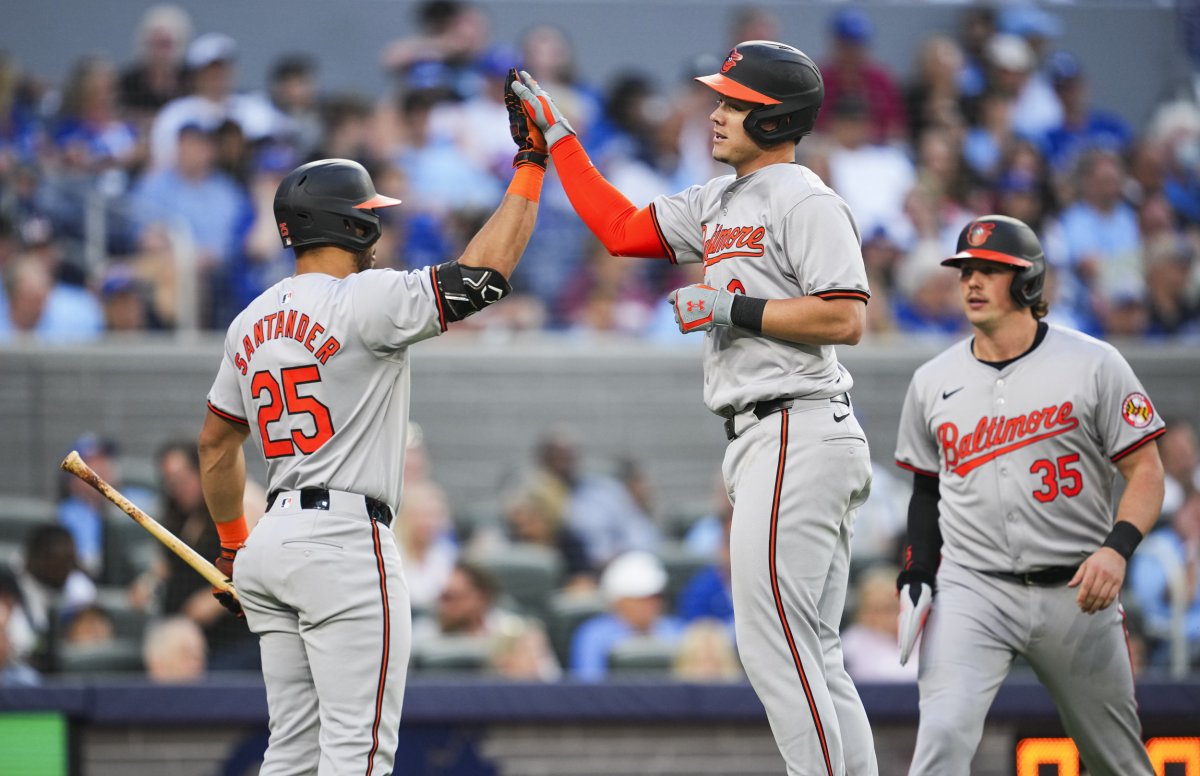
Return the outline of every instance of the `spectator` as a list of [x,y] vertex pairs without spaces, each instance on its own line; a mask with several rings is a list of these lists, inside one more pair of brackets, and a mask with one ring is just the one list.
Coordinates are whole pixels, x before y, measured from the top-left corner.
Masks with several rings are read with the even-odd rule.
[[74,541],[70,533],[61,526],[55,524],[36,527],[29,535],[25,544],[24,562],[15,572],[16,585],[19,591],[20,608],[9,626],[11,645],[18,661],[26,662],[42,673],[56,671],[58,651],[62,638],[64,622],[74,612],[94,602],[96,597],[96,586],[79,567]]
[[0,688],[23,686],[37,686],[41,680],[37,672],[19,658],[15,651],[9,631],[14,616],[20,616],[19,607],[19,592],[13,579],[8,576],[6,570],[0,569]]
[[725,627],[727,637],[732,639],[734,618],[731,584],[729,540],[729,533],[732,520],[732,506],[724,512],[722,524],[723,536],[715,551],[713,561],[690,577],[680,592],[676,608],[680,620],[686,624],[702,620],[720,623]]
[[81,342],[97,339],[103,331],[103,312],[95,297],[87,290],[56,281],[45,260],[31,253],[25,253],[11,260],[3,271],[4,294],[0,296],[0,341],[29,338],[49,343]]
[[986,91],[988,82],[988,68],[986,50],[987,44],[996,32],[996,16],[994,8],[984,5],[972,5],[965,9],[960,17],[959,42],[965,57],[959,79],[961,93],[965,103],[964,108],[968,121],[973,121],[974,113],[971,107],[974,101]]
[[1131,206],[1122,200],[1123,167],[1119,158],[1110,151],[1090,150],[1081,157],[1076,174],[1078,198],[1062,215],[1069,266],[1086,285],[1090,293],[1090,312],[1096,316],[1105,332],[1115,322],[1108,320],[1115,312],[1117,297],[1124,294],[1142,295],[1144,284],[1140,253],[1140,236],[1136,213]]
[[466,561],[459,561],[455,565],[438,596],[436,614],[437,634],[444,635],[491,637],[517,616],[496,606],[495,601],[499,591],[496,581],[492,575],[481,567]]
[[574,334],[614,334],[626,336],[638,336],[648,325],[662,299],[651,297],[643,270],[645,264],[630,262],[612,256],[599,240],[589,239],[586,264],[568,280],[557,299],[554,318]]
[[830,117],[827,124],[834,146],[829,156],[831,178],[829,184],[849,205],[861,233],[868,234],[879,228],[884,228],[903,242],[909,239],[901,225],[906,225],[903,202],[917,179],[910,158],[898,148],[873,142],[868,106],[860,95],[848,92],[829,104]]
[[1000,34],[989,41],[986,51],[990,74],[989,87],[976,101],[970,128],[964,140],[964,156],[976,174],[988,181],[997,178],[1001,161],[1007,147],[1016,137],[1015,122],[1016,100],[1034,67],[1033,53],[1024,40],[1016,36]]
[[509,539],[516,542],[533,544],[548,547],[556,551],[563,561],[563,582],[560,588],[574,592],[581,592],[594,589],[596,582],[595,570],[588,558],[584,544],[577,534],[566,525],[564,513],[567,505],[562,489],[543,474],[536,475],[509,500],[505,514]]
[[654,551],[661,541],[661,534],[653,519],[648,482],[639,463],[631,459],[626,459],[618,463],[618,477],[595,475],[578,477],[571,495],[568,524],[583,540],[593,566],[600,567],[618,555],[631,550]]
[[454,537],[450,509],[445,493],[441,487],[431,480],[406,482],[401,504],[393,528],[397,535],[401,557],[413,610],[429,611],[434,608],[453,571],[459,552]]
[[728,628],[722,623],[710,620],[702,619],[690,623],[682,632],[672,667],[672,674],[676,679],[692,682],[729,682],[743,679],[744,675]]
[[1158,441],[1164,470],[1164,500],[1162,509],[1164,516],[1172,516],[1190,496],[1200,490],[1200,446],[1194,425],[1187,420],[1178,419],[1168,422],[1163,435]]
[[236,122],[251,143],[272,136],[279,130],[282,117],[262,96],[234,93],[237,45],[233,38],[220,33],[208,33],[195,38],[188,47],[185,62],[192,81],[193,93],[165,104],[154,120],[150,135],[151,165],[158,170],[171,169],[175,164],[183,128],[192,125],[210,133],[227,119]]
[[162,4],[150,7],[143,15],[139,24],[136,37],[137,57],[120,75],[120,104],[143,133],[148,133],[155,114],[170,101],[183,96],[185,87],[184,53],[191,36],[191,20],[186,11],[176,5]]
[[1069,171],[1081,154],[1089,148],[1100,148],[1124,155],[1133,140],[1132,131],[1124,120],[1113,113],[1093,108],[1089,103],[1087,82],[1081,65],[1075,56],[1065,51],[1057,51],[1048,58],[1047,67],[1051,83],[1063,108],[1062,122],[1048,131],[1045,136],[1044,150],[1046,158],[1057,171]]
[[555,95],[555,102],[574,128],[585,137],[602,113],[601,99],[595,88],[585,83],[580,76],[573,46],[564,29],[550,24],[538,24],[525,31],[520,38],[520,51],[522,68],[532,73],[537,73],[539,81],[549,91]]
[[[903,100],[893,78],[884,66],[870,58],[870,47],[873,37],[873,26],[869,18],[859,9],[846,6],[832,14],[828,30],[831,47],[828,58],[820,67],[824,82],[826,104],[835,105],[846,95],[854,95],[867,106],[871,142],[882,143],[903,140],[907,131]],[[817,128],[824,131],[829,125],[829,114],[818,115]]]
[[114,633],[115,626],[111,616],[105,609],[97,604],[90,604],[74,612],[67,618],[64,631],[64,643],[73,646],[95,647],[113,643],[115,638]]
[[194,621],[184,616],[172,616],[154,623],[148,628],[143,641],[143,658],[148,678],[154,683],[165,684],[193,683],[203,679],[206,673],[206,658],[207,648],[204,635]]
[[930,128],[954,132],[961,131],[966,123],[961,104],[961,76],[964,64],[963,52],[953,39],[942,35],[931,35],[925,39],[918,52],[915,78],[905,91],[905,105],[909,123],[909,142],[915,147],[923,133]]
[[653,554],[643,551],[631,551],[617,557],[606,567],[601,576],[600,587],[608,606],[608,611],[590,618],[580,625],[572,638],[571,655],[571,676],[586,681],[602,681],[607,675],[609,656],[614,647],[630,638],[641,636],[650,637],[670,645],[678,644],[683,625],[674,617],[664,614],[663,592],[667,581],[667,574],[662,564]]
[[1063,107],[1049,79],[1041,68],[1047,57],[1053,41],[1061,35],[1061,23],[1051,13],[1033,5],[1019,5],[1013,4],[1001,10],[999,23],[1002,33],[1017,36],[1028,44],[1032,58],[1031,67],[1015,97],[1013,120],[1015,131],[1037,143],[1042,143],[1048,131],[1063,124]]
[[215,135],[198,124],[187,124],[180,129],[177,153],[173,166],[151,172],[137,183],[131,195],[132,205],[141,223],[141,239],[145,239],[150,228],[160,226],[185,231],[195,245],[201,284],[200,295],[209,314],[207,323],[215,327],[230,312],[214,310],[213,304],[223,302],[222,308],[230,308],[231,268],[240,258],[253,213],[248,198],[230,177],[217,170],[217,147]]
[[[162,612],[167,615],[183,615],[201,628],[206,642],[210,670],[257,670],[260,666],[258,640],[247,628],[244,621],[234,616],[212,597],[210,584],[174,553],[166,553],[166,567],[161,598]],[[161,483],[163,504],[160,521],[169,530],[206,559],[220,555],[220,541],[201,491],[198,450],[191,441],[170,441],[159,449],[156,462]]]
[[276,139],[290,149],[296,159],[307,159],[315,151],[322,141],[323,128],[321,119],[316,76],[317,60],[305,53],[291,53],[279,56],[272,65],[270,76],[270,102],[283,119],[275,133]]
[[[1190,241],[1172,232],[1143,240],[1143,258],[1146,280],[1149,323],[1147,334],[1154,337],[1176,337],[1192,342],[1200,340],[1200,280],[1197,273],[1196,248]],[[1150,201],[1163,201],[1161,196]]]
[[1176,101],[1162,106],[1155,114],[1148,129],[1149,141],[1160,150],[1162,181],[1162,189],[1175,211],[1187,224],[1194,226],[1200,223],[1200,108],[1193,104]]
[[[62,472],[60,476],[61,494],[57,508],[58,522],[71,533],[81,569],[97,581],[104,577],[105,517],[110,502],[102,494],[80,478]],[[119,488],[116,467],[117,446],[113,440],[93,434],[87,434],[76,439],[71,448],[79,453],[82,459],[105,481]]]
[[1165,666],[1168,661],[1175,595],[1183,598],[1179,603],[1184,619],[1182,624],[1190,663],[1200,660],[1200,494],[1193,492],[1175,512],[1169,525],[1151,532],[1131,561],[1128,586],[1143,616],[1150,649],[1149,662],[1153,665]]
[[105,320],[105,329],[108,334],[128,334],[146,331],[148,328],[162,328],[156,320],[153,327],[150,324],[152,314],[148,302],[148,292],[145,283],[137,276],[132,268],[124,264],[116,264],[109,267],[102,276],[99,292]]
[[879,566],[863,573],[857,584],[857,599],[852,624],[842,631],[843,652],[847,671],[856,682],[915,682],[917,678],[919,648],[914,649],[913,657],[904,667],[900,663],[900,649],[898,640],[899,602],[896,594],[895,579],[900,570],[892,566]]
[[[53,132],[53,140],[61,160],[63,174],[72,173],[88,185],[111,197],[124,193],[128,185],[128,173],[142,162],[143,151],[134,127],[121,118],[118,111],[117,68],[112,62],[102,56],[88,55],[76,61],[64,87],[59,111]],[[76,223],[82,233],[83,212],[81,207]]]
[[492,671],[506,679],[547,682],[556,681],[562,677],[562,671],[553,655],[545,630],[536,620],[529,618],[518,618],[510,621],[495,635],[489,657],[489,664]]

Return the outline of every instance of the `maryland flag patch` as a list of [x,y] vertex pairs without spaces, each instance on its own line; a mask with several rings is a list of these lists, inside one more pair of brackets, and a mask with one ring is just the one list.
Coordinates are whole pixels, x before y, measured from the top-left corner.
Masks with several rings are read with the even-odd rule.
[[1126,423],[1138,429],[1145,428],[1153,421],[1155,414],[1152,404],[1147,396],[1139,392],[1134,392],[1126,396],[1122,402],[1121,414]]

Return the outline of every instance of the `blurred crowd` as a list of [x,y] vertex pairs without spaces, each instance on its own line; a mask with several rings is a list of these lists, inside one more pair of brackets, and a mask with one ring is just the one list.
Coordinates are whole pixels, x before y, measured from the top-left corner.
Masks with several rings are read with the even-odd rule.
[[[411,598],[414,636],[410,672],[415,676],[451,673],[538,682],[569,680],[589,682],[654,677],[696,682],[740,681],[744,678],[734,639],[728,541],[732,509],[716,471],[709,500],[682,510],[659,504],[641,461],[589,459],[574,428],[548,426],[525,456],[518,455],[484,504],[453,506],[424,443],[420,426],[414,425],[407,443],[404,497],[393,526]],[[207,581],[81,480],[63,473],[58,500],[41,505],[28,499],[5,498],[0,524],[0,685],[35,685],[62,676],[101,673],[141,674],[157,682],[195,682],[212,672],[261,670],[256,636],[213,599]],[[1200,671],[1200,448],[1194,426],[1175,421],[1160,441],[1167,488],[1161,519],[1132,558],[1122,596],[1135,671]],[[899,665],[897,574],[902,557],[909,488],[889,465],[876,466],[872,496],[856,517],[850,590],[842,626],[845,663],[855,681],[915,682],[920,658]],[[144,466],[121,452],[115,441],[88,434],[73,443],[89,465],[206,558],[216,557],[220,543],[202,496],[196,446],[189,440],[167,440]],[[244,502],[252,526],[266,507],[262,488],[250,481]]]
[[[719,68],[721,51],[681,59],[679,72],[665,76],[629,66],[601,84],[578,71],[571,37],[555,26],[531,26],[515,41],[494,40],[486,7],[463,0],[426,0],[414,6],[414,34],[392,42],[379,55],[391,83],[384,94],[321,91],[318,56],[280,52],[266,74],[242,73],[235,39],[218,30],[196,30],[183,8],[161,4],[144,12],[131,52],[79,55],[62,83],[51,83],[0,51],[0,340],[84,341],[112,333],[196,326],[219,330],[253,297],[292,269],[280,244],[270,208],[275,187],[287,170],[316,157],[352,157],[369,167],[379,188],[405,201],[386,213],[379,265],[413,269],[454,258],[504,192],[512,151],[501,92],[508,67],[530,70],[556,99],[602,172],[639,205],[726,172],[710,158],[711,91],[691,79]],[[816,133],[800,143],[798,156],[848,201],[858,221],[872,289],[868,335],[943,336],[963,332],[954,275],[938,267],[964,223],[982,212],[1006,213],[1034,225],[1047,251],[1051,318],[1100,336],[1195,342],[1200,334],[1200,103],[1194,90],[1163,100],[1139,127],[1091,100],[1088,71],[1074,53],[1061,47],[1062,23],[1052,12],[1034,6],[963,7],[956,30],[932,31],[914,46],[910,76],[873,54],[876,33],[869,17],[851,6],[831,10],[819,59],[827,90]],[[553,180],[547,183],[538,226],[514,283],[517,295],[469,322],[470,329],[541,330],[679,340],[663,298],[668,290],[693,281],[697,269],[614,259],[590,236]],[[728,16],[727,41],[782,38],[778,17],[767,7],[738,6]],[[263,88],[241,93],[235,85],[258,78]]]

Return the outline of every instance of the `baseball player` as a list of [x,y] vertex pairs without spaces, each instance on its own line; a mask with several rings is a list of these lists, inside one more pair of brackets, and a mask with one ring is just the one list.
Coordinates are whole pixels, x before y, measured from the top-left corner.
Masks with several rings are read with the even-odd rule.
[[869,722],[843,662],[838,631],[846,595],[850,541],[855,513],[870,491],[868,444],[850,405],[851,377],[838,362],[833,345],[857,343],[863,329],[868,288],[857,229],[847,205],[809,169],[794,163],[796,142],[811,131],[824,94],[820,72],[809,56],[791,46],[769,41],[748,41],[730,51],[718,73],[697,79],[715,90],[716,106],[711,114],[713,157],[735,171],[638,209],[601,177],[549,96],[526,72],[513,87],[545,135],[565,190],[581,218],[614,255],[643,256],[705,265],[704,282],[676,290],[670,297],[681,332],[705,332],[704,399],[710,410],[723,417],[729,442],[722,471],[734,509],[730,545],[736,640],[748,675],[765,707],[789,774],[875,774],[877,769]]
[[[957,253],[942,263],[959,269],[962,304],[975,336],[950,348],[916,370],[901,413],[896,462],[915,474],[908,519],[910,548],[898,582],[901,601],[901,661],[906,662],[917,634],[924,627],[919,666],[920,722],[911,774],[968,774],[988,709],[1015,656],[1024,656],[1053,696],[1068,734],[1074,739],[1091,776],[1148,776],[1153,772],[1141,739],[1121,606],[1115,604],[1130,556],[1159,515],[1163,494],[1163,471],[1154,439],[1163,433],[1163,423],[1133,372],[1115,348],[1083,334],[1041,321],[1049,309],[1042,297],[1046,261],[1034,231],[1016,219],[991,214],[970,222],[959,236]],[[1126,482],[1114,519],[1110,508],[1115,470]]]
[[[526,128],[519,102],[511,100],[510,118],[519,149],[507,195],[458,260],[415,271],[372,270],[381,226],[377,210],[400,202],[377,193],[366,169],[351,160],[329,159],[306,164],[289,173],[277,190],[274,209],[283,244],[296,250],[296,271],[254,300],[231,324],[200,437],[204,493],[222,540],[218,566],[233,578],[250,629],[259,635],[270,719],[270,739],[261,774],[392,774],[411,637],[409,597],[389,522],[400,499],[409,401],[409,346],[444,332],[448,326],[501,299],[533,229],[546,159],[541,135]],[[248,434],[261,449],[267,464],[268,510],[249,538],[241,509],[245,472],[242,444]],[[217,597],[236,611],[238,603],[226,595]]]

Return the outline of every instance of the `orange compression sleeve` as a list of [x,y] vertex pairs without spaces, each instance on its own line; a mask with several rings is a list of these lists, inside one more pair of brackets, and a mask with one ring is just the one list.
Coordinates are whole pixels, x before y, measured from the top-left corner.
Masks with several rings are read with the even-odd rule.
[[564,189],[576,212],[612,255],[674,259],[674,254],[658,226],[652,207],[638,209],[600,174],[575,136],[571,135],[559,141],[551,150],[552,156]]

